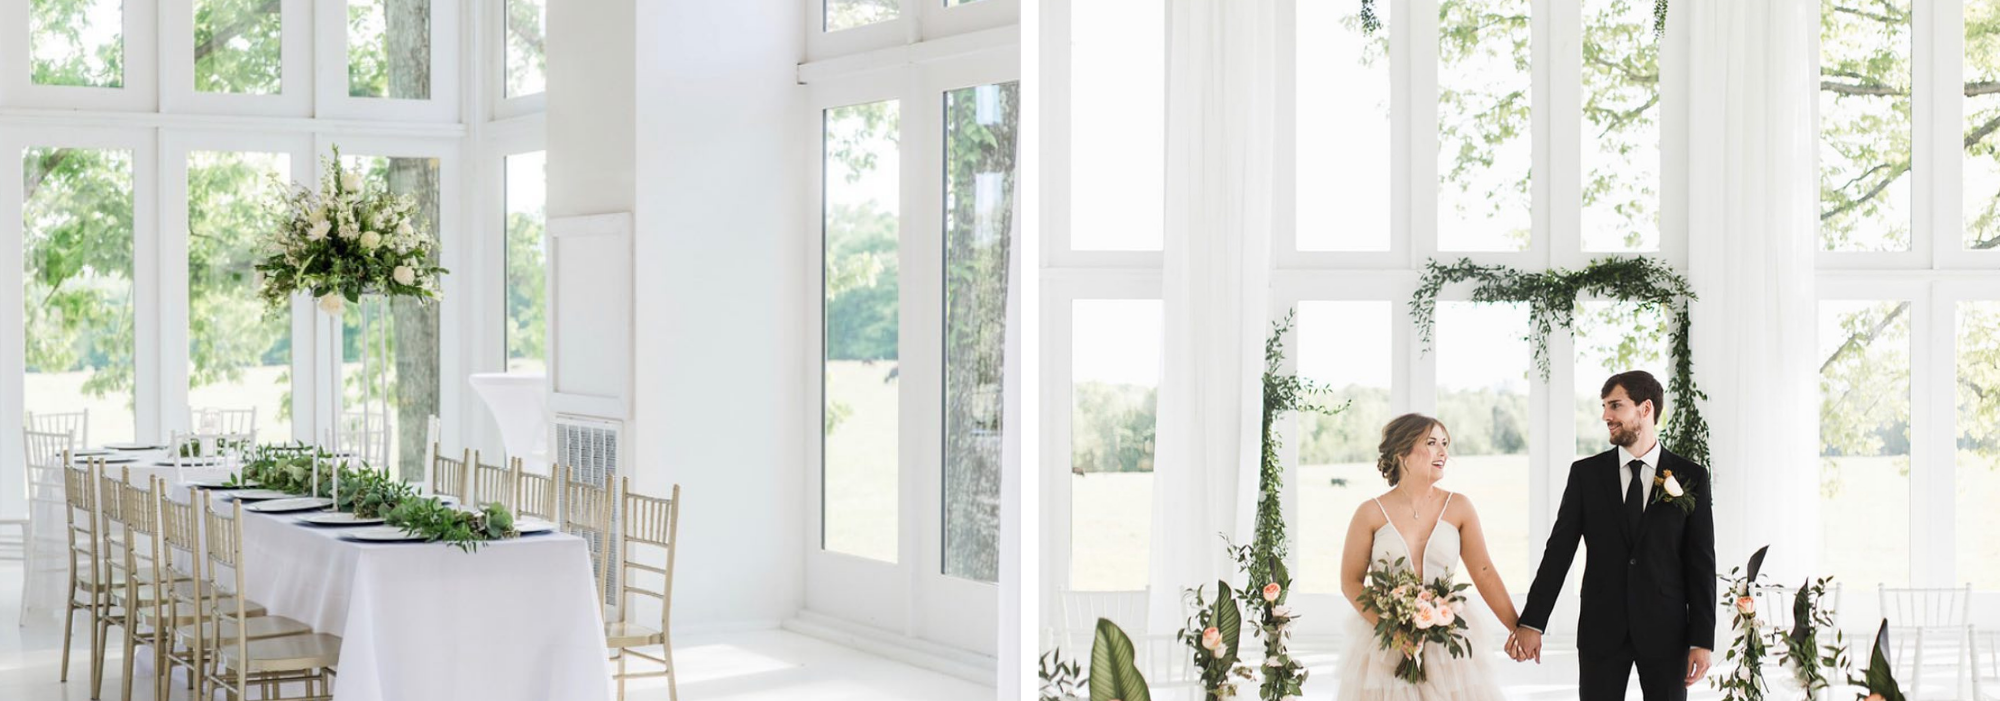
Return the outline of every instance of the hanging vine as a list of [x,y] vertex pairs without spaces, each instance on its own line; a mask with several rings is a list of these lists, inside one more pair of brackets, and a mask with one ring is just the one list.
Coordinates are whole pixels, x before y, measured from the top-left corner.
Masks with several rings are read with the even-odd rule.
[[1596,260],[1578,271],[1558,269],[1537,273],[1524,272],[1497,265],[1483,266],[1466,259],[1448,265],[1430,260],[1409,308],[1428,353],[1432,342],[1437,296],[1447,284],[1475,282],[1471,300],[1478,302],[1517,302],[1529,305],[1531,327],[1524,339],[1530,343],[1540,376],[1546,381],[1550,368],[1547,340],[1557,327],[1572,331],[1578,295],[1586,294],[1637,304],[1641,310],[1671,313],[1669,340],[1672,369],[1666,390],[1677,399],[1663,426],[1663,440],[1668,449],[1700,464],[1707,465],[1709,429],[1699,410],[1699,402],[1707,399],[1694,381],[1689,340],[1689,303],[1696,299],[1689,283],[1679,273],[1648,257],[1613,257]]

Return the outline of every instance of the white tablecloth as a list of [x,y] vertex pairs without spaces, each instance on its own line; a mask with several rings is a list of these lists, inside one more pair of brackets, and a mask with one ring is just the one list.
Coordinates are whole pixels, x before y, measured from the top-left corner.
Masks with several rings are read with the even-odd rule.
[[538,701],[609,698],[610,687],[602,627],[585,542],[568,534],[548,534],[482,545],[475,554],[438,544],[364,544],[338,539],[339,529],[319,529],[296,524],[294,516],[246,514],[244,524],[249,594],[276,615],[288,616],[343,639],[335,701],[387,701],[401,699],[462,699]]

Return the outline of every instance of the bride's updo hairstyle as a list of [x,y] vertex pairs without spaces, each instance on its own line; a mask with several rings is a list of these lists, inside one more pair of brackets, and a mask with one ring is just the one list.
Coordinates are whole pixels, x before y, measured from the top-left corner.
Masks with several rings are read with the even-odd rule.
[[1394,418],[1384,427],[1378,455],[1378,470],[1392,487],[1396,486],[1403,477],[1402,458],[1412,450],[1417,443],[1429,435],[1433,426],[1442,427],[1441,421],[1423,414],[1411,413]]

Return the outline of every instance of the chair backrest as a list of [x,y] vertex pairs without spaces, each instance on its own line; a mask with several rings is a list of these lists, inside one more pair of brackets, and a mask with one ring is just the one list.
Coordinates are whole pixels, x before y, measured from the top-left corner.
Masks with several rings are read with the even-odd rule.
[[196,582],[203,581],[206,568],[201,557],[199,512],[193,502],[180,502],[172,500],[165,489],[159,488],[165,484],[162,479],[155,477],[155,497],[159,527],[155,554],[175,579],[185,579]]
[[372,465],[384,466],[388,465],[390,435],[388,417],[382,413],[369,411],[351,411],[343,413],[338,450],[353,453]]
[[431,493],[435,495],[450,495],[466,501],[469,478],[467,463],[473,459],[470,450],[465,451],[460,458],[449,458],[439,449],[433,459],[429,481]]
[[191,422],[195,432],[205,434],[226,434],[256,436],[256,407],[244,409],[202,408],[192,412]]
[[[246,575],[242,547],[242,502],[232,500],[228,516],[215,510],[211,492],[203,492],[201,498],[207,565],[206,586],[199,588],[205,595],[197,604],[196,615],[214,626],[208,630],[220,632],[226,628],[225,621],[232,622],[240,634],[235,637],[237,659],[248,661],[247,648],[249,640],[245,626],[248,594],[245,590]],[[210,674],[240,689],[248,663],[235,666],[233,681],[221,675],[218,669]],[[228,571],[227,575],[220,573],[225,567]]]
[[517,517],[531,517],[552,523],[557,523],[557,506],[559,499],[557,491],[557,481],[554,475],[544,475],[526,472],[519,457],[512,460],[517,490],[514,512]]
[[1956,588],[1894,588],[1878,585],[1881,611],[1890,626],[1898,628],[1914,628],[1959,627],[1968,625],[1971,618],[1971,584]]
[[471,486],[466,498],[467,505],[476,507],[492,503],[500,503],[512,512],[515,508],[515,496],[517,491],[515,483],[515,471],[506,467],[484,463],[478,451],[473,451],[470,462],[471,468]]
[[69,467],[66,456],[77,447],[69,434],[28,430],[24,434],[24,459],[29,495],[32,500],[59,502],[64,501],[64,485],[63,470]]
[[674,486],[669,498],[652,497],[632,492],[629,478],[620,481],[621,522],[619,526],[619,571],[616,580],[621,590],[620,611],[632,612],[632,597],[638,595],[659,601],[661,619],[659,631],[670,631],[671,599],[677,538],[678,513],[681,502],[679,485]]
[[[1794,607],[1798,587],[1782,585],[1766,585],[1758,588],[1757,594],[1760,617],[1773,629],[1782,632],[1790,631],[1795,624]],[[1839,629],[1841,605],[1843,586],[1841,582],[1833,582],[1821,601],[1822,606],[1831,614],[1835,630]]]
[[[163,581],[157,555],[158,512],[155,491],[158,487],[156,476],[143,487],[133,485],[130,481],[130,467],[122,469],[115,488],[119,493],[120,511],[123,518],[123,535],[119,571],[125,572],[125,586],[128,602],[139,602],[142,588],[157,590],[158,582]],[[154,601],[155,614],[159,613],[159,601]]]
[[1147,629],[1147,593],[1143,591],[1086,591],[1064,590],[1058,592],[1059,622],[1057,638],[1063,649],[1082,655],[1088,650],[1094,638],[1097,620],[1101,618],[1110,620],[1135,637]]
[[612,493],[606,487],[577,480],[577,471],[567,466],[557,468],[561,488],[560,529],[584,539],[590,550],[592,570],[601,600],[608,599],[611,591],[608,587],[609,565],[615,556],[611,527],[615,505]]
[[26,428],[30,431],[67,434],[73,442],[73,446],[80,447],[89,445],[88,432],[88,410],[60,413],[46,413],[28,412],[25,417]]
[[102,460],[91,460],[82,469],[67,467],[63,468],[65,504],[70,564],[76,574],[88,571],[92,581],[102,581],[101,543],[99,521],[101,517],[96,492],[97,479],[102,469]]

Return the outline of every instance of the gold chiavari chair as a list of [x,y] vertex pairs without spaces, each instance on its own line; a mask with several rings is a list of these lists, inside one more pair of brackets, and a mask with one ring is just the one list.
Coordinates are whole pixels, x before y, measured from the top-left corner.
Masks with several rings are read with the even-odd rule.
[[430,477],[430,491],[433,496],[447,495],[457,498],[461,501],[467,501],[470,478],[468,471],[468,465],[473,459],[472,451],[466,450],[459,459],[448,458],[434,445],[434,454]]
[[577,480],[576,471],[567,465],[556,468],[561,490],[560,530],[581,537],[590,549],[592,573],[601,605],[607,597],[606,581],[615,544],[611,529],[615,504],[610,485],[596,485]]
[[[97,478],[103,466],[102,460],[91,460],[83,470],[69,466],[70,453],[65,450],[63,471],[68,543],[68,585],[66,589],[64,621],[64,638],[59,680],[66,683],[75,614],[79,610],[87,612],[92,652],[100,650],[97,624],[112,585],[103,569],[102,544],[99,528],[100,515],[96,490]],[[101,674],[99,656],[93,653],[91,673],[94,679]]]
[[112,551],[110,572],[124,584],[114,590],[102,637],[108,641],[108,625],[117,625],[123,629],[124,651],[121,699],[131,699],[136,649],[143,644],[153,651],[155,670],[164,663],[159,621],[163,600],[160,593],[163,585],[191,591],[192,580],[173,577],[164,570],[159,557],[159,513],[156,491],[164,488],[164,482],[157,476],[143,488],[130,483],[130,467],[125,467],[118,478],[103,477],[100,496],[109,523],[115,510],[116,525],[106,527],[106,541]]
[[[618,700],[623,701],[627,679],[667,677],[670,697],[677,701],[677,679],[673,661],[670,630],[671,606],[680,494],[679,485],[673,487],[671,497],[664,499],[631,492],[629,478],[623,478],[619,490],[620,512],[617,583],[621,594],[618,609],[622,620],[606,624],[607,644],[617,659]],[[658,628],[635,622],[634,596],[657,600],[659,611]],[[626,671],[627,657],[635,657],[659,665],[662,670],[636,673]],[[656,645],[661,649],[657,657],[634,648],[647,648]]]
[[525,472],[521,459],[515,458],[513,462],[517,492],[514,511],[517,518],[535,518],[552,524],[557,523],[558,483],[554,474],[546,475]]
[[[201,616],[205,600],[212,600],[233,608],[238,605],[234,597],[211,598],[207,590],[206,562],[203,556],[201,514],[192,502],[177,502],[167,496],[164,478],[154,479],[154,497],[159,525],[154,544],[155,581],[173,581],[179,584],[165,588],[152,614],[142,614],[142,624],[174,630],[171,638],[161,637],[156,656],[156,691],[160,701],[165,701],[174,670],[186,668],[188,688],[194,688],[207,661],[213,658],[216,637]],[[265,616],[265,607],[253,601],[244,601],[241,607],[243,614],[252,618]],[[262,629],[252,626],[253,638]]]
[[515,508],[516,484],[516,470],[488,464],[481,461],[479,451],[473,451],[470,462],[471,483],[466,502],[467,506],[482,507],[490,503],[500,503],[512,512]]
[[305,691],[303,696],[281,697],[295,701],[331,701],[331,682],[336,672],[342,640],[337,636],[305,630],[287,635],[258,639],[251,635],[230,635],[234,631],[249,631],[256,622],[246,606],[246,564],[242,549],[242,503],[233,501],[230,517],[217,512],[208,493],[202,495],[207,549],[206,582],[203,600],[197,607],[203,621],[200,631],[217,633],[213,663],[202,672],[198,698],[211,699],[218,688],[231,699],[246,700],[252,682],[261,689],[260,699],[279,699],[285,683],[302,683]]

